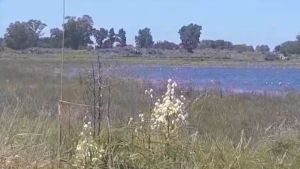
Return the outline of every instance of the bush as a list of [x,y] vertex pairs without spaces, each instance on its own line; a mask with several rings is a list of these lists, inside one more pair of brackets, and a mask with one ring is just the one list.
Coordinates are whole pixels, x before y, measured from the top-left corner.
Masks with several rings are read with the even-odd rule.
[[154,48],[161,49],[168,49],[170,50],[179,49],[179,46],[177,44],[167,41],[161,41],[159,42],[158,42],[154,44]]
[[267,61],[272,61],[280,59],[279,58],[276,54],[272,53],[267,53],[265,57],[266,62]]
[[240,53],[245,52],[254,52],[254,50],[253,46],[248,46],[244,44],[241,44],[237,45],[233,45],[232,49]]
[[201,49],[209,48],[216,49],[226,49],[231,50],[233,45],[231,42],[222,40],[218,40],[214,41],[215,40],[204,40],[200,42],[199,47]]
[[256,47],[256,51],[258,52],[265,53],[270,52],[270,49],[268,45],[259,45]]

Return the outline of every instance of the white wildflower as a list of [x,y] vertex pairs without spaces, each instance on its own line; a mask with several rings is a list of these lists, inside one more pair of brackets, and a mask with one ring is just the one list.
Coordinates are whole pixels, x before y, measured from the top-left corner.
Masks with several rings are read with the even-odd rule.
[[162,127],[163,127],[165,131],[168,125],[173,125],[169,128],[173,129],[176,129],[180,122],[181,122],[185,123],[187,114],[184,113],[184,106],[183,99],[184,98],[181,94],[180,98],[177,98],[175,94],[175,88],[177,87],[177,83],[175,82],[172,83],[172,79],[169,79],[168,82],[167,86],[167,90],[163,96],[162,97],[162,102],[161,100],[157,100],[154,105],[153,113],[151,116],[151,120],[152,124],[151,125],[151,129]]
[[133,122],[133,118],[131,116],[129,119],[128,125],[129,125]]
[[173,88],[177,87],[177,83],[175,82],[173,82],[172,85]]
[[84,124],[84,129],[87,129],[88,127],[88,125],[86,124]]
[[141,122],[144,122],[145,121],[144,116],[144,114],[139,114],[139,115]]
[[81,133],[80,134],[80,139],[76,147],[74,164],[72,165],[74,166],[81,169],[88,168],[97,168],[102,161],[102,157],[104,153],[104,152],[103,148],[99,149],[98,144],[97,144],[92,136],[92,132],[91,123],[90,121],[83,125],[83,129]]

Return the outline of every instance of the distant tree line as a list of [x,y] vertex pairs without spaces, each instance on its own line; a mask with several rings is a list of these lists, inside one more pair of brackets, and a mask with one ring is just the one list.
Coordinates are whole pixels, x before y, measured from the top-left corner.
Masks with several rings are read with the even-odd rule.
[[[92,17],[84,15],[81,17],[75,17],[71,16],[65,17],[66,21],[63,26],[64,30],[57,28],[50,29],[50,37],[42,37],[42,32],[47,25],[38,20],[30,20],[26,22],[19,22],[11,23],[7,29],[3,41],[7,47],[18,50],[33,47],[59,48],[63,45],[67,48],[78,49],[82,49],[86,48],[90,45],[95,45],[96,49],[118,47],[123,47],[127,45],[126,40],[126,33],[124,29],[120,29],[116,34],[114,28],[109,29],[101,28],[98,29],[94,27],[94,23]],[[146,28],[138,30],[138,33],[135,37],[136,48],[149,48],[172,49],[177,49],[181,46],[191,53],[198,46],[202,28],[201,26],[195,24],[191,24],[187,26],[183,26],[179,31],[180,37],[182,43],[179,45],[171,42],[165,41],[154,42],[150,28]],[[94,36],[95,42],[90,39]],[[64,42],[62,41],[64,36]]]
[[275,47],[274,51],[280,53],[284,54],[285,55],[296,54],[300,54],[300,35],[297,35],[295,41],[287,41]]
[[0,50],[1,52],[4,48],[4,39],[2,38],[0,38]]
[[[47,25],[39,20],[30,20],[26,22],[19,22],[11,23],[7,29],[3,39],[0,39],[0,49],[4,46],[17,50],[32,47],[59,48],[63,45],[67,48],[78,49],[84,49],[91,45],[95,46],[98,49],[104,48],[123,47],[127,46],[126,32],[123,28],[115,32],[114,28],[107,29],[103,28],[96,29],[94,26],[93,18],[87,15],[83,15],[82,17],[77,17],[69,16],[65,18],[66,21],[63,26],[64,30],[57,28],[50,29],[50,37],[43,37],[42,32]],[[170,50],[182,48],[192,53],[196,48],[201,49],[209,48],[210,49],[233,50],[239,52],[253,52],[255,51],[263,53],[269,53],[270,49],[268,45],[259,45],[255,47],[244,44],[234,44],[231,42],[223,40],[204,40],[200,41],[202,26],[195,24],[190,24],[181,27],[178,32],[180,37],[181,43],[179,44],[167,41],[159,41],[155,43],[152,36],[150,28],[146,28],[138,30],[138,33],[135,37],[136,48],[147,48],[166,49]],[[295,41],[287,41],[275,47],[274,51],[288,55],[289,54],[300,54],[300,35],[298,35]],[[92,36],[95,40],[91,40]],[[63,40],[63,35],[64,37],[64,43]]]
[[202,40],[199,45],[199,48],[202,49],[208,48],[213,49],[227,50],[231,50],[239,52],[239,53],[244,52],[252,52],[256,51],[257,52],[266,53],[270,52],[270,49],[268,45],[257,45],[255,49],[253,48],[255,47],[244,44],[234,44],[231,42],[223,40]]

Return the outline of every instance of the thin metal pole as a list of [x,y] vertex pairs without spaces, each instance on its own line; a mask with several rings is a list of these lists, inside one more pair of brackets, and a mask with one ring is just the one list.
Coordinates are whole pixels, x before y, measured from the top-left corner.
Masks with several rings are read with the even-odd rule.
[[[63,0],[63,17],[62,34],[63,32],[62,38],[62,42],[61,59],[61,67],[60,84],[60,97],[59,106],[58,108],[61,109],[62,107],[62,102],[60,102],[62,99],[63,101],[63,79],[64,61],[64,51],[65,31],[64,27],[65,23],[65,0]],[[61,124],[60,117],[62,112],[59,109],[58,113],[59,111],[58,119],[59,127],[58,131],[59,129],[58,152],[58,168],[60,168],[60,151],[62,140]]]
[[63,34],[62,39],[62,43],[61,58],[61,84],[60,89],[61,87],[60,91],[61,89],[60,94],[61,94],[60,96],[60,100],[63,100],[63,76],[64,60],[64,50],[65,42],[64,44],[65,38],[65,31],[64,27],[65,21],[65,0],[63,0],[63,19],[62,32]]

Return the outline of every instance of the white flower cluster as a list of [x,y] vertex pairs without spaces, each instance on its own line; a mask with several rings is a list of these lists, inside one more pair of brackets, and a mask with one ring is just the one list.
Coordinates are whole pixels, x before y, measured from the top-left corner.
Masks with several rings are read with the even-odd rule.
[[152,100],[153,96],[153,89],[149,88],[151,89],[145,90],[145,95],[151,96],[150,97]]
[[91,168],[97,167],[101,162],[103,156],[105,152],[103,148],[99,148],[92,135],[92,129],[91,122],[88,122],[83,125],[83,129],[81,133],[80,134],[80,140],[78,144],[77,145],[75,155],[75,160],[73,166],[80,169]]
[[184,102],[182,102],[186,99],[181,94],[180,98],[177,98],[175,94],[175,88],[177,87],[177,83],[169,79],[168,81],[166,93],[162,96],[162,100],[158,99],[154,107],[153,113],[151,116],[151,127],[152,129],[161,128],[169,130],[171,132],[175,130],[178,126],[181,123],[185,123],[188,115],[184,110]]

